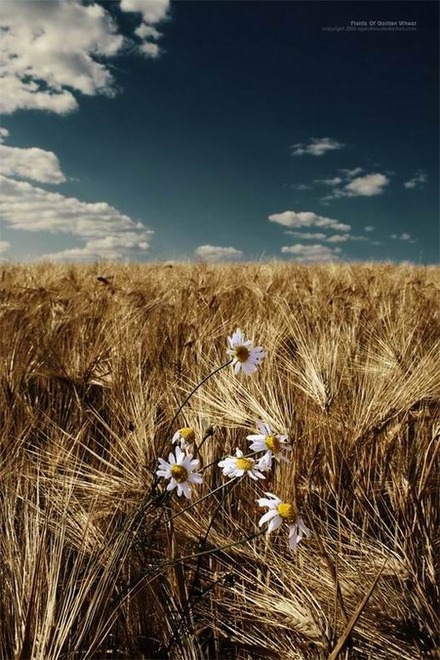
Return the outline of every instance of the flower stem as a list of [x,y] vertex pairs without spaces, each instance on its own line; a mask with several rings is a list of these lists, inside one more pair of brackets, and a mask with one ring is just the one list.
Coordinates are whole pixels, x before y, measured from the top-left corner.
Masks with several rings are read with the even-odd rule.
[[196,386],[187,396],[181,404],[178,409],[171,421],[167,429],[165,435],[165,439],[169,435],[176,420],[184,407],[199,388],[209,379],[218,372],[232,363],[233,359],[231,358],[229,361],[218,367],[199,382]]

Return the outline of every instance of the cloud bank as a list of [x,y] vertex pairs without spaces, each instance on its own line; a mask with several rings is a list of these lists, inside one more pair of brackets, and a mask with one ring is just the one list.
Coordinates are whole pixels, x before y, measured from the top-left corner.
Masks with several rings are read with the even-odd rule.
[[[6,115],[22,110],[41,110],[63,115],[78,109],[78,96],[103,94],[112,97],[118,88],[106,61],[130,48],[147,57],[157,57],[161,52],[157,44],[161,36],[156,25],[168,18],[169,0],[121,0],[119,6],[121,12],[137,14],[140,22],[130,36],[123,35],[106,5],[70,0],[55,2],[32,0],[21,0],[17,2],[5,2],[0,4],[1,57],[0,80],[1,87],[0,112]],[[105,202],[88,203],[15,179],[26,179],[42,184],[60,184],[67,181],[56,154],[36,147],[20,148],[3,144],[9,133],[4,127],[0,131],[0,209],[7,227],[27,231],[66,235],[83,241],[84,245],[46,256],[57,260],[107,258],[116,259],[145,253],[148,249],[153,232]],[[3,240],[2,251],[10,245]]]
[[37,187],[28,182],[18,181],[0,175],[0,210],[6,225],[13,229],[35,232],[47,232],[53,234],[62,234],[76,238],[86,242],[85,247],[67,250],[56,255],[48,255],[52,258],[93,258],[121,258],[136,251],[142,253],[148,250],[153,231],[145,228],[140,222],[136,222],[105,202],[88,203]]

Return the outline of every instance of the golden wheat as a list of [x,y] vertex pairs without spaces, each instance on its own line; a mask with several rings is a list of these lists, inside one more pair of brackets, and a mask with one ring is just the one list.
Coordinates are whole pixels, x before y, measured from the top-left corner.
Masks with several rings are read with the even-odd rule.
[[[3,266],[1,273],[0,362],[1,537],[0,654],[1,659],[74,660],[81,658],[267,658],[292,659],[338,657],[396,660],[435,656],[439,649],[438,599],[440,431],[440,273],[439,268],[384,264],[297,265],[277,263],[208,266],[203,264],[57,266],[48,264]],[[173,500],[171,508],[158,502],[144,506],[162,448],[171,446],[166,429],[183,399],[206,375],[225,361],[226,338],[238,325],[268,353],[256,376],[235,378],[226,368],[202,385],[181,412],[173,430],[185,425],[195,429],[199,438],[213,424],[201,451],[205,478],[196,507]],[[261,485],[240,481],[227,488],[215,462],[244,441],[261,418],[292,439],[292,462]],[[294,497],[313,534],[293,556],[281,535],[236,543],[258,531],[257,497],[271,489],[284,497]]]

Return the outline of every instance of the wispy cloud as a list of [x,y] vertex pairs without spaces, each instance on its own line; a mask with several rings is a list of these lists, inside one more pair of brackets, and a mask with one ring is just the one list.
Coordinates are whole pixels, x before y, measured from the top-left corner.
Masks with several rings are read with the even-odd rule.
[[[84,202],[72,197],[66,197],[58,193],[45,190],[23,181],[16,181],[0,175],[0,212],[4,219],[5,224],[11,228],[33,232],[45,232],[70,236],[85,241],[85,247],[64,252],[64,256],[69,257],[73,254],[88,256],[92,253],[97,256],[107,257],[111,252],[112,258],[119,258],[128,253],[148,251],[153,231],[148,229],[140,222],[136,222],[105,202],[91,203]],[[59,253],[59,258],[63,258],[63,253]]]
[[375,230],[374,226],[368,225],[369,226],[365,226],[364,229],[367,232],[371,232]]
[[326,240],[327,242],[332,243],[339,243],[348,241],[351,238],[349,234],[338,234],[330,236]]
[[228,247],[217,246],[207,245],[203,245],[196,248],[195,255],[201,258],[214,261],[228,259],[234,259],[239,258],[244,255],[242,251],[230,246]]
[[343,181],[340,177],[333,177],[335,178],[325,179],[315,179],[315,183],[317,183],[331,186],[335,186],[339,184]]
[[288,230],[284,232],[286,235],[290,235],[303,240],[326,240],[326,235],[322,233],[311,232],[307,232],[295,231]]
[[351,169],[347,168],[340,169],[339,172],[343,173],[348,179],[351,179],[360,174],[364,171],[362,167],[356,167]]
[[392,239],[397,240],[409,241],[411,239],[411,235],[409,233],[405,232],[403,232],[403,233],[399,235],[397,234],[392,234],[391,237]]
[[[105,60],[118,54],[131,41],[121,34],[109,11],[99,4],[84,4],[75,0],[67,2],[36,2],[32,0],[20,0],[20,2],[2,2],[0,9],[0,27],[2,31],[2,92],[0,102],[0,111],[7,115],[19,109],[35,109],[64,114],[77,108],[76,94],[81,93],[87,95],[104,94],[111,95],[115,94],[115,83]],[[137,48],[147,55],[156,56],[160,53],[155,42],[158,37],[157,31],[147,31],[148,26],[165,19],[169,4],[168,0],[121,0],[120,9],[124,12],[137,12],[141,14],[144,31],[135,35],[138,41]]]
[[284,254],[289,254],[294,256],[296,261],[305,262],[316,262],[336,260],[341,252],[341,248],[332,248],[320,244],[306,245],[298,243],[290,246],[283,246],[280,251]]
[[297,184],[291,183],[293,184],[286,184],[286,188],[287,187],[292,190],[299,191],[299,192],[311,189],[314,187],[310,184],[306,184],[302,183]]
[[327,227],[339,231],[350,231],[351,226],[334,219],[318,215],[316,213],[308,211],[306,212],[297,212],[288,210],[281,213],[276,213],[268,216],[269,221],[276,223],[289,228],[310,227]]
[[292,151],[292,155],[297,156],[305,155],[320,156],[332,151],[344,148],[346,145],[328,137],[322,138],[311,138],[309,143],[307,144],[298,143],[291,146]]
[[427,173],[423,170],[418,170],[414,176],[403,184],[406,189],[412,189],[424,186],[428,179]]

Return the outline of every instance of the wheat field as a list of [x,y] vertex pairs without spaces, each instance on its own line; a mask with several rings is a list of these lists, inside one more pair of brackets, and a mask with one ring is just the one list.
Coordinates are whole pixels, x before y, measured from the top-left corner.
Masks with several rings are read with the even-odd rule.
[[[0,657],[4,660],[150,659],[348,659],[409,660],[439,657],[438,580],[440,496],[440,268],[400,264],[349,264],[303,265],[274,262],[239,265],[180,264],[3,265],[1,269],[0,433],[1,525]],[[264,482],[241,478],[230,481],[223,476],[216,462],[237,448],[247,449],[246,437],[263,418],[293,443],[289,463],[277,465]],[[180,427],[192,427],[203,442],[200,452],[204,481],[189,499],[164,496],[165,487],[155,479],[158,457],[169,455],[172,434]],[[294,501],[311,533],[293,554],[281,529],[268,537],[257,525],[262,512],[255,501],[267,490]],[[235,375],[229,365],[202,383],[173,421],[182,401],[207,376],[226,361],[227,338],[238,326],[267,353],[254,376]]]

